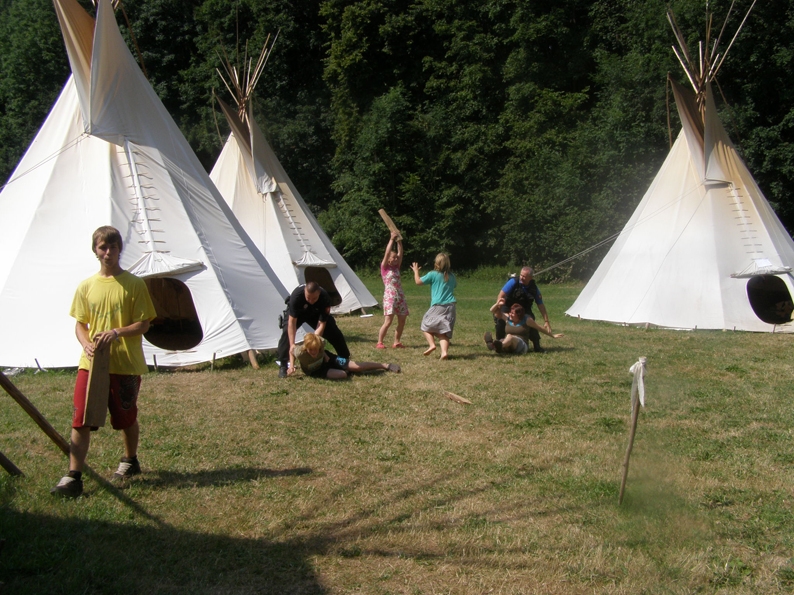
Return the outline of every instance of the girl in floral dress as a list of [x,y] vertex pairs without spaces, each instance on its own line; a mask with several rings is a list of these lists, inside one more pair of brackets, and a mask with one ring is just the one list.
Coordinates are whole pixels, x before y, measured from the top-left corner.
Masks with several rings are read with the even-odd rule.
[[[401,338],[406,321],[409,312],[401,283],[400,272],[403,256],[402,240],[396,240],[398,234],[393,232],[387,246],[381,265],[381,275],[385,286],[383,300],[384,322],[379,331],[378,342],[376,346],[379,349],[385,349],[384,338],[393,321],[396,314],[397,323],[393,348],[402,348]],[[397,252],[392,250],[395,240],[397,245]]]

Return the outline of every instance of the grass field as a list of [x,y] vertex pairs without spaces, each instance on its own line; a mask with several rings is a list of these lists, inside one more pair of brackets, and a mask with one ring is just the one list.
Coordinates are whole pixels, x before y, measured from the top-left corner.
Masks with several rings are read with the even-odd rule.
[[[373,349],[382,316],[340,318],[355,359],[400,362],[403,374],[374,374],[336,383],[301,377],[279,380],[272,361],[257,371],[233,358],[210,369],[147,374],[141,393],[141,462],[145,473],[120,491],[101,480],[114,472],[121,450],[121,437],[106,427],[94,435],[88,462],[101,478],[86,478],[86,494],[75,502],[53,498],[48,491],[66,470],[66,458],[4,392],[0,401],[0,449],[26,473],[15,479],[0,471],[0,538],[6,539],[0,558],[2,594],[163,594],[352,593],[385,594],[785,593],[794,590],[792,336],[626,328],[564,317],[580,286],[541,286],[559,341],[543,340],[548,353],[499,358],[486,350],[481,335],[492,326],[489,311],[500,282],[482,275],[459,280],[458,322],[448,362],[421,355],[425,345],[417,326],[429,302],[429,289],[405,284],[411,310],[402,351]],[[61,433],[68,436],[73,371],[24,374],[12,379]],[[646,408],[641,412],[624,503],[618,506],[621,466],[627,443],[632,363],[647,356]],[[473,404],[460,405],[442,396],[443,389],[465,397]],[[374,277],[366,281],[377,297],[382,287]]]

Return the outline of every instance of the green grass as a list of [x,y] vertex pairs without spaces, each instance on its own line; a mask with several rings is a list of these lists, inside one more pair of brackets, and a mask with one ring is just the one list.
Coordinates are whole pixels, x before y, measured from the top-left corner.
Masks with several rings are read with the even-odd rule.
[[[84,498],[63,502],[47,492],[66,469],[66,459],[9,396],[0,401],[0,449],[27,474],[17,479],[0,472],[0,537],[6,540],[0,559],[0,578],[7,593],[429,593],[782,593],[794,590],[794,545],[791,336],[627,328],[566,318],[563,313],[581,289],[576,285],[542,286],[554,329],[567,335],[558,341],[544,340],[547,354],[499,358],[486,350],[482,339],[503,271],[494,270],[460,278],[458,320],[448,362],[421,355],[425,343],[417,327],[429,302],[429,289],[405,285],[411,311],[404,340],[408,350],[373,349],[382,316],[340,318],[355,360],[397,361],[404,374],[374,374],[336,383],[301,377],[279,380],[272,360],[257,371],[232,359],[195,370],[146,375],[141,394],[141,460],[145,473],[121,491],[89,476]],[[25,373],[12,379],[61,433],[68,434],[73,372]],[[617,504],[627,438],[632,365],[640,355],[648,357],[647,406],[641,413],[623,506]],[[110,477],[120,456],[121,438],[107,427],[94,435],[88,461],[101,477]],[[469,407],[444,398],[444,389],[471,400]],[[379,278],[365,279],[376,297],[382,291]]]

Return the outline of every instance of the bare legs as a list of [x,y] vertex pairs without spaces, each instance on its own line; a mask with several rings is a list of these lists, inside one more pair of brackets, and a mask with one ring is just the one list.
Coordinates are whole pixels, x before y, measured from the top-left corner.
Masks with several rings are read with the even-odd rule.
[[398,321],[397,326],[395,332],[395,340],[394,345],[401,345],[401,339],[402,335],[407,319],[407,315],[397,315]]
[[439,345],[441,349],[441,354],[439,359],[446,360],[449,354],[448,353],[450,341],[446,334],[439,334],[423,331],[423,334],[428,343],[429,348],[422,353],[426,356],[436,350],[435,339],[437,337],[439,341]]
[[387,332],[392,323],[394,318],[394,314],[389,315],[384,315],[384,322],[379,331],[378,340],[379,345],[383,344],[384,339]]
[[[393,321],[395,316],[394,314],[384,315],[384,322],[379,331],[378,340],[378,344],[383,344],[386,335]],[[396,346],[401,344],[401,337],[406,323],[407,315],[397,315],[397,325],[395,329],[395,334],[394,345]]]
[[72,428],[71,433],[71,440],[69,457],[70,461],[69,470],[82,472],[90,443],[90,428],[86,427],[82,428]]
[[[91,434],[89,426],[81,428],[72,428],[71,433],[71,440],[69,457],[70,461],[69,470],[82,472],[90,445]],[[125,453],[125,457],[132,458],[136,456],[139,439],[139,425],[137,421],[131,426],[122,431]]]
[[429,348],[422,353],[426,356],[434,352],[436,348],[434,337],[435,335],[429,332],[423,331],[423,334],[427,342],[428,342]]
[[375,370],[383,370],[393,372],[400,372],[400,366],[394,364],[370,362],[355,362],[351,360],[348,363],[348,371],[346,372],[342,370],[334,369],[329,369],[326,374],[326,378],[334,380],[347,378],[349,373],[360,373]]
[[440,359],[445,361],[448,357],[448,353],[450,342],[446,335],[438,335],[439,340],[439,344],[441,348],[441,352]]
[[125,455],[128,458],[133,458],[137,456],[137,450],[139,438],[139,425],[137,419],[132,426],[123,430],[122,431],[124,441]]

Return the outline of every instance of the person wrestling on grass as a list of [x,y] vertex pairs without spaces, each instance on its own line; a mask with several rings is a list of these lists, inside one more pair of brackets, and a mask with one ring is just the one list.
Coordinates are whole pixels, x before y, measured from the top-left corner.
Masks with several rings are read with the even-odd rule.
[[[305,375],[317,378],[325,378],[333,380],[346,379],[349,374],[359,373],[376,370],[381,370],[398,373],[402,369],[396,364],[369,362],[356,362],[336,355],[325,350],[325,340],[312,332],[305,335],[303,345],[296,345],[294,349],[294,355]],[[293,375],[295,367],[290,367],[288,374]]]
[[504,304],[504,299],[499,299],[490,309],[494,316],[504,321],[506,334],[503,340],[493,340],[490,332],[485,332],[484,339],[488,349],[501,353],[509,353],[519,355],[527,353],[530,341],[530,328],[556,339],[565,336],[560,333],[552,333],[538,323],[526,313],[523,307],[517,303],[513,304],[508,313],[501,312]]

